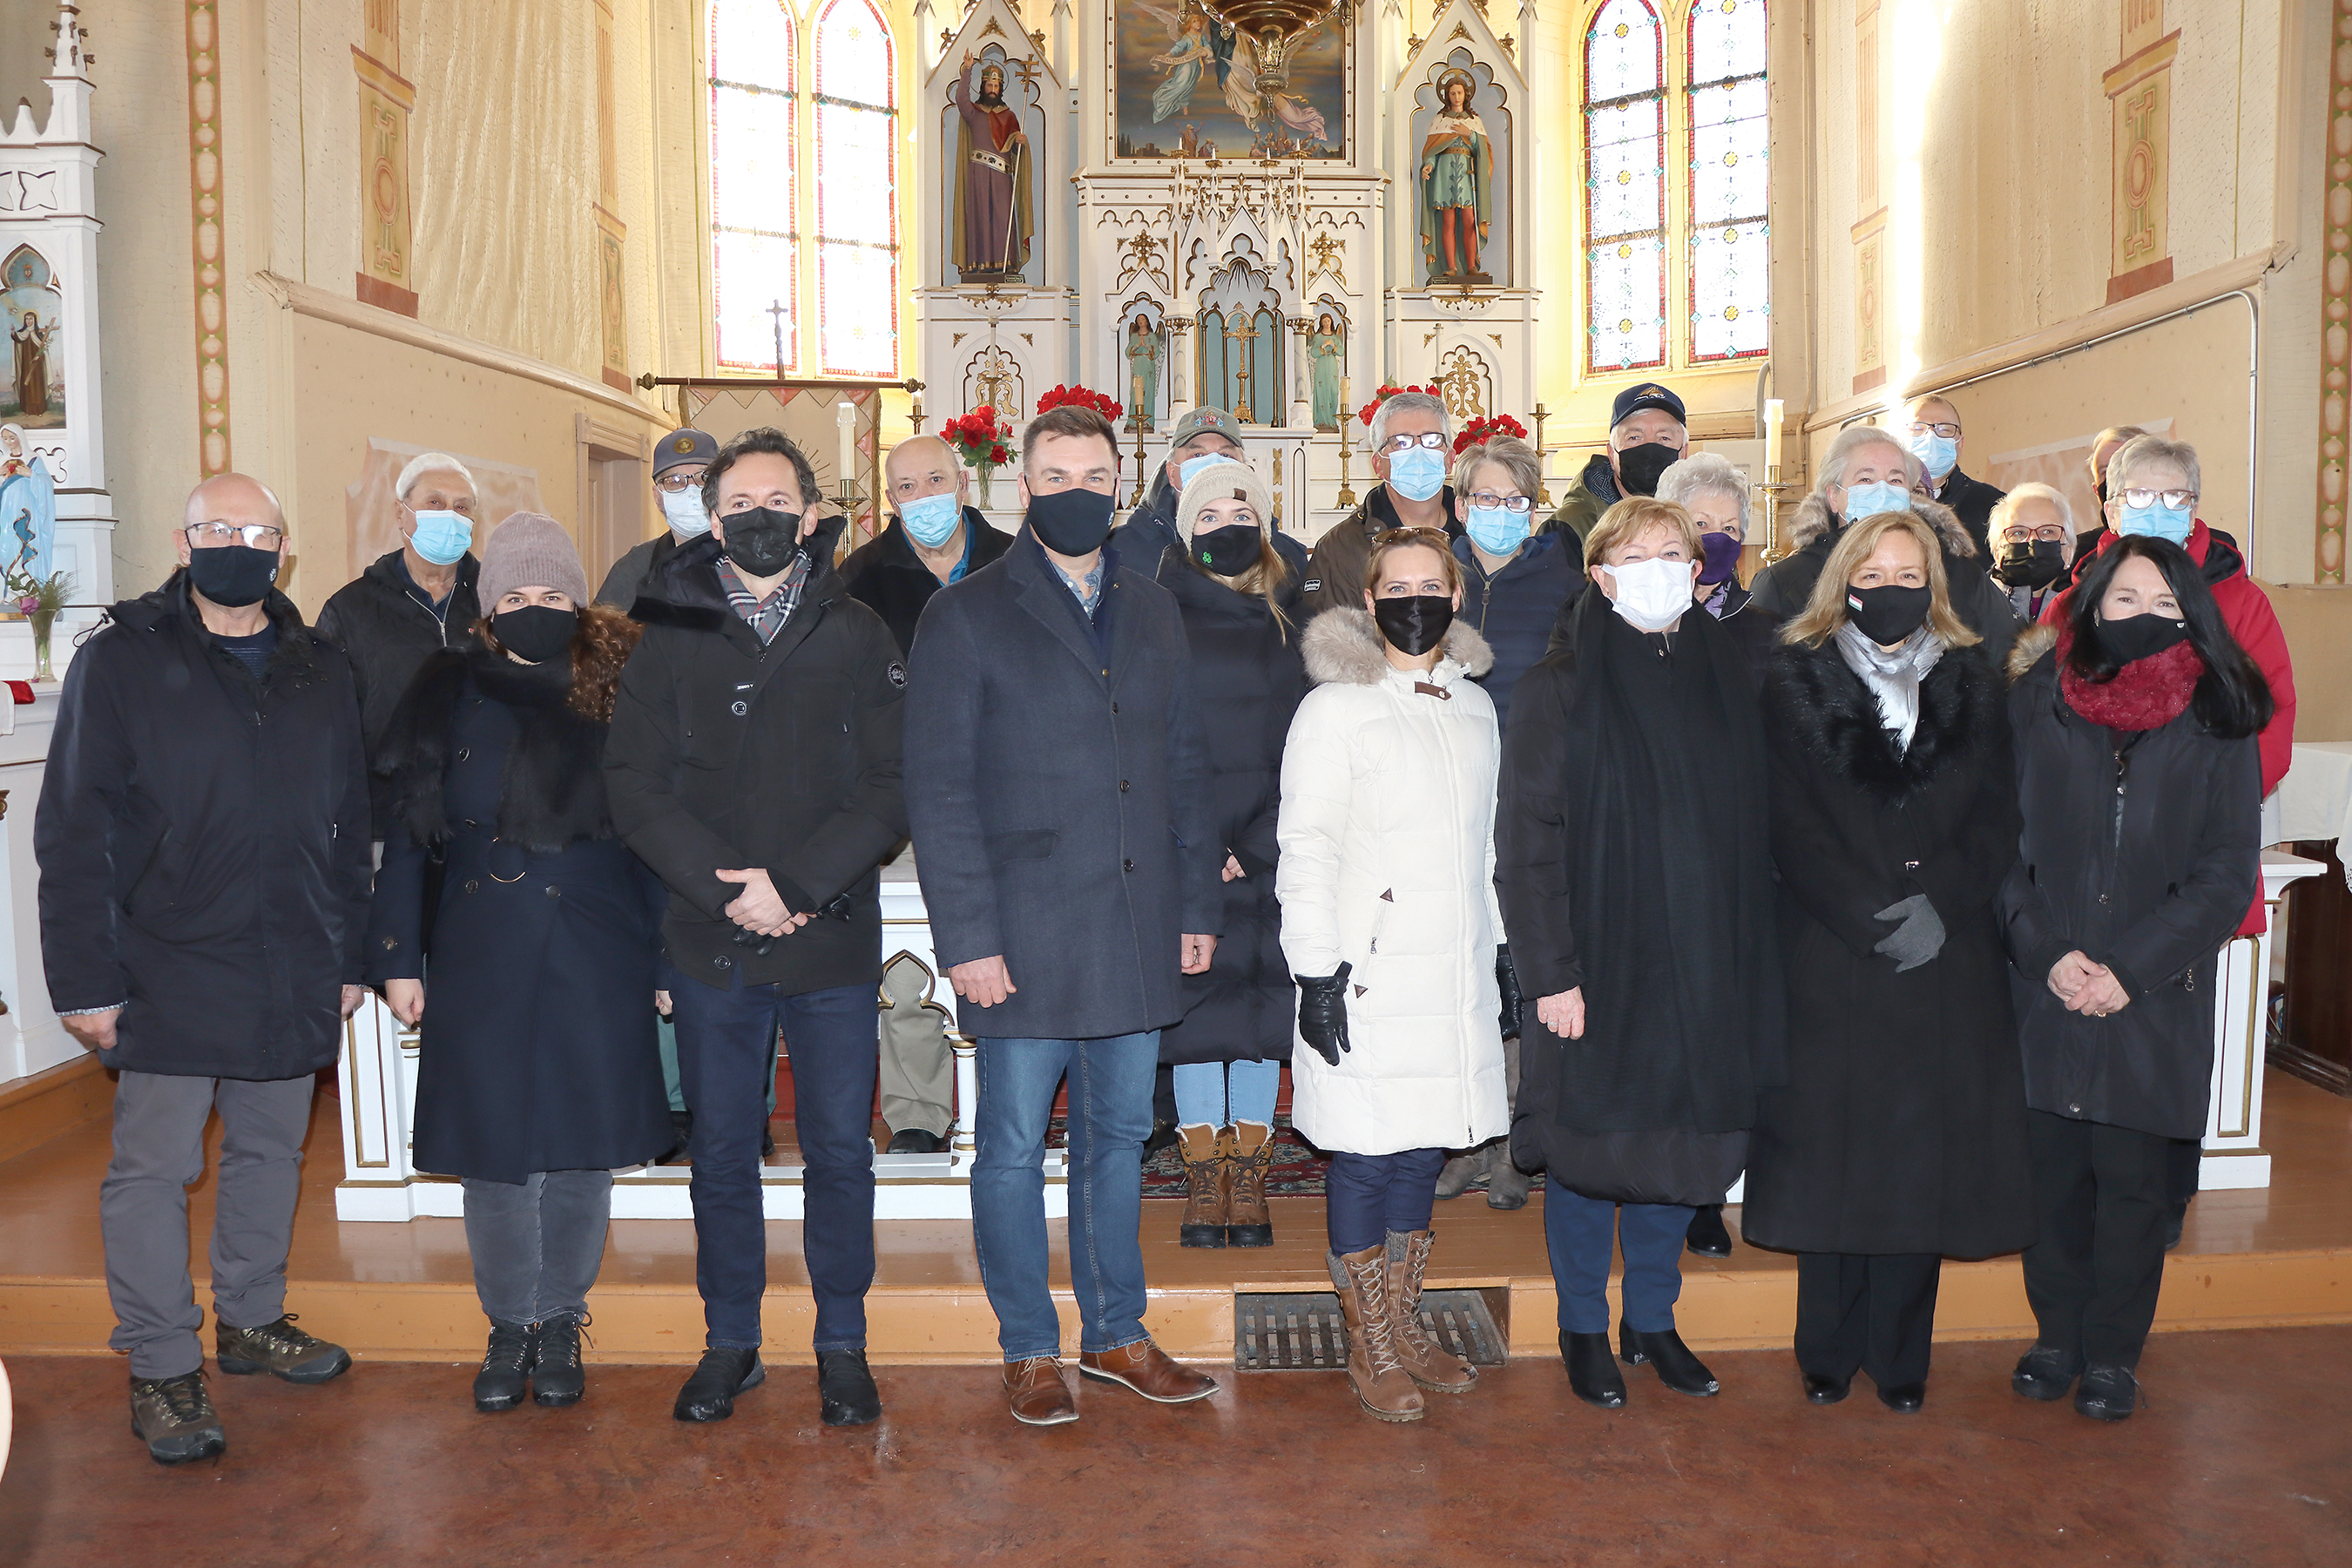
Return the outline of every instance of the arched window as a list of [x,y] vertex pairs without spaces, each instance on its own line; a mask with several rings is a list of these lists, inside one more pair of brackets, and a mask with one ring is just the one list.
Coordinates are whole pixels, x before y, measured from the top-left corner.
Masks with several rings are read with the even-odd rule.
[[[1595,374],[1761,356],[1769,349],[1768,126],[1765,68],[1767,0],[1689,0],[1680,38],[1672,37],[1653,0],[1602,0],[1591,10],[1584,42],[1583,106],[1587,148],[1586,372]],[[1666,105],[1671,98],[1683,107],[1670,157]]]
[[710,0],[709,151],[711,165],[711,267],[716,363],[721,370],[782,371],[887,379],[898,375],[897,60],[888,22],[872,0]]
[[896,65],[887,23],[867,0],[830,0],[817,25],[815,53],[820,357],[826,374],[893,377],[898,372],[898,241],[895,201],[882,194],[895,192]]
[[726,369],[793,369],[797,364],[798,281],[796,39],[793,19],[779,0],[712,0],[709,46],[712,282],[717,363]]

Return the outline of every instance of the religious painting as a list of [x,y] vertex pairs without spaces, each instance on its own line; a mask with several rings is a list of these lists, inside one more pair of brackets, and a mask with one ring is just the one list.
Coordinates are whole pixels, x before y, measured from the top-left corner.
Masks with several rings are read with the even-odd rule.
[[1310,397],[1313,426],[1319,430],[1337,430],[1344,416],[1340,393],[1346,375],[1346,345],[1347,320],[1343,308],[1328,295],[1316,301],[1312,310],[1314,324],[1304,339],[1310,381]]
[[1423,275],[1427,285],[1484,286],[1509,282],[1509,196],[1510,122],[1490,69],[1460,49],[1433,68],[1416,93],[1412,132],[1416,157],[1412,175]]
[[1147,299],[1133,302],[1122,310],[1118,348],[1124,370],[1125,400],[1129,412],[1125,428],[1148,432],[1155,430],[1161,385],[1171,358],[1166,331],[1159,306]]
[[0,416],[26,429],[58,428],[66,425],[66,392],[60,341],[61,303],[47,259],[29,246],[19,246],[0,263],[0,317],[5,317],[9,345],[9,377],[0,387]]
[[1039,116],[1024,113],[1034,103],[1034,68],[1029,60],[1010,61],[1002,47],[992,46],[976,55],[967,50],[950,92],[949,111],[953,117],[955,155],[950,170],[950,260],[958,282],[970,283],[1021,282],[1031,259],[1035,234],[1035,195],[1039,176],[1035,136]]
[[1134,158],[1346,158],[1347,57],[1353,31],[1338,3],[1321,8],[1321,15],[1288,34],[1249,30],[1202,0],[1124,0],[1117,8],[1114,51],[1116,153]]

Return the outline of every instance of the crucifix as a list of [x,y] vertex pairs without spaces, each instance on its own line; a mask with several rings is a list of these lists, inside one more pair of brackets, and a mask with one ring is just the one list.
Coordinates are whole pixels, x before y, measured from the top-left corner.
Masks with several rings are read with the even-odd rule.
[[1231,374],[1235,386],[1235,402],[1232,411],[1237,421],[1245,424],[1257,423],[1250,404],[1250,365],[1251,345],[1260,335],[1247,315],[1236,310],[1224,333],[1229,344],[1239,344],[1238,350],[1229,345],[1228,361],[1234,363],[1236,352],[1239,357]]
[[772,315],[774,326],[775,363],[775,378],[780,384],[782,380],[783,342],[783,331],[782,322],[786,311],[780,300],[772,300],[772,304],[766,312]]

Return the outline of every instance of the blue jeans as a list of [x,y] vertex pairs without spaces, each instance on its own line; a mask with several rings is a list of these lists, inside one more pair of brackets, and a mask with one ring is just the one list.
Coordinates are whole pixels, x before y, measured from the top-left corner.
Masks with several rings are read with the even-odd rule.
[[1232,1062],[1189,1063],[1173,1066],[1172,1076],[1178,1122],[1181,1125],[1229,1126],[1244,1121],[1271,1126],[1278,1096],[1281,1063],[1272,1060],[1244,1060]]
[[785,995],[774,984],[743,985],[739,970],[725,991],[688,977],[666,963],[663,976],[675,1009],[682,1088],[696,1115],[689,1146],[691,1194],[698,1244],[697,1283],[705,1304],[708,1347],[759,1347],[767,1258],[760,1148],[766,1118],[761,1076],[772,1074],[772,1043],[781,1026],[795,1081],[795,1129],[804,1162],[803,1247],[816,1307],[814,1351],[863,1348],[866,1331],[864,1299],[875,1274],[872,1122],[877,1057],[875,986],[856,985]]
[[1158,1032],[1093,1039],[981,1038],[977,1057],[976,1151],[971,1183],[974,1238],[985,1289],[1000,1324],[1000,1346],[1007,1363],[1060,1353],[1059,1322],[1050,1290],[1042,1163],[1055,1090],[1066,1073],[1069,1085],[1069,1258],[1085,1352],[1108,1352],[1145,1340],[1146,1280],[1139,1245],[1141,1146],[1150,1131]]
[[1660,1332],[1675,1328],[1674,1310],[1681,1287],[1680,1259],[1694,1209],[1686,1205],[1617,1204],[1580,1195],[1548,1177],[1544,1197],[1545,1229],[1559,1297],[1559,1324],[1563,1331],[1579,1333],[1607,1332],[1610,1327],[1606,1290],[1612,1252],[1612,1230],[1623,1252],[1622,1301],[1625,1324],[1637,1332]]
[[1378,1156],[1333,1152],[1327,1175],[1327,1226],[1331,1251],[1343,1257],[1382,1243],[1389,1232],[1407,1234],[1431,1228],[1435,1184],[1446,1157],[1443,1148],[1403,1151]]

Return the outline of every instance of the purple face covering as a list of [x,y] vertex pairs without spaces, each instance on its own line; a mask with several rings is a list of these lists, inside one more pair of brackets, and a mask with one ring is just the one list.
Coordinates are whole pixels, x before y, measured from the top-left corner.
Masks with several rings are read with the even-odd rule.
[[1704,564],[1696,581],[1704,586],[1723,583],[1734,576],[1743,548],[1742,543],[1726,532],[1709,531],[1701,535]]

